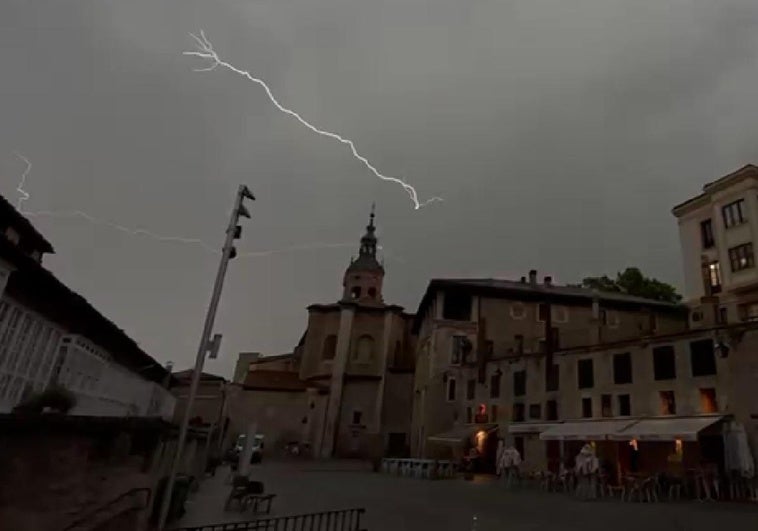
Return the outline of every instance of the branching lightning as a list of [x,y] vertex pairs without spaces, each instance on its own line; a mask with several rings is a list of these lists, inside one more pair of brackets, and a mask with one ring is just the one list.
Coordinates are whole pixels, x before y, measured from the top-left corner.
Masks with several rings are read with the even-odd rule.
[[416,210],[435,201],[444,201],[439,197],[433,197],[422,202],[419,201],[417,192],[415,188],[401,179],[383,174],[358,152],[352,140],[343,137],[338,134],[317,128],[303,118],[296,112],[283,106],[274,96],[267,84],[262,80],[253,76],[247,71],[238,68],[220,58],[201,29],[200,35],[190,34],[197,43],[197,51],[185,51],[184,54],[210,60],[210,66],[193,70],[200,72],[211,71],[221,66],[261,86],[266,93],[269,99],[278,110],[294,118],[304,126],[317,134],[334,139],[349,147],[354,157],[361,162],[379,179],[401,185],[408,194]]
[[30,199],[30,194],[26,192],[23,188],[25,184],[28,175],[31,169],[32,165],[30,161],[25,157],[19,153],[15,151],[15,155],[20,159],[25,162],[26,168],[22,175],[19,183],[16,189],[20,195],[17,205],[17,210],[22,211],[21,205],[23,201],[26,201]]
[[[141,236],[165,243],[175,243],[195,245],[212,254],[221,255],[221,250],[197,238],[161,235],[144,229],[134,229],[109,221],[97,218],[79,210],[71,211],[48,211],[24,212],[24,215],[32,217],[75,218],[81,218],[94,225],[108,227],[132,236]],[[311,243],[307,244],[295,245],[279,249],[246,252],[237,254],[240,257],[262,257],[300,251],[351,247],[355,244],[345,243]]]

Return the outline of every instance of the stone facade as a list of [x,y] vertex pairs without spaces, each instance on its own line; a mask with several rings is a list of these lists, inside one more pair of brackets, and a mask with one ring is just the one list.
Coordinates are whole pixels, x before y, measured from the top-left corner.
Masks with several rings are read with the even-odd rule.
[[[557,352],[573,349],[587,349],[602,345],[685,331],[687,327],[686,310],[678,306],[615,294],[603,294],[580,288],[556,286],[549,280],[537,284],[535,271],[519,282],[495,280],[432,280],[419,308],[414,329],[418,335],[414,393],[412,450],[415,455],[431,455],[446,448],[430,448],[427,443],[428,437],[464,424],[470,424],[483,408],[485,421],[492,421],[492,406],[496,407],[496,423],[511,417],[513,406],[505,397],[513,397],[510,387],[514,372],[525,371],[517,377],[523,378],[524,394],[544,391],[546,383],[546,362],[549,350],[557,354],[551,357],[558,370],[559,389],[566,391],[575,375],[573,366],[565,365]],[[577,397],[562,396],[555,398],[565,409],[563,416],[575,414]],[[501,379],[497,396],[489,396],[493,376]],[[548,349],[548,336],[552,346]]]
[[[248,378],[257,381],[243,383],[232,417],[238,428],[254,420],[271,433],[264,436],[279,442],[291,437],[310,446],[316,457],[344,456],[377,458],[388,453],[403,454],[409,444],[411,395],[414,342],[411,332],[412,316],[405,313],[401,307],[384,303],[382,292],[385,269],[376,258],[377,243],[373,212],[366,233],[361,239],[358,257],[351,262],[344,275],[341,299],[334,303],[309,305],[307,330],[291,356],[263,357],[249,362]],[[285,373],[294,374],[302,384],[298,389],[284,377]],[[246,392],[258,387],[257,396],[246,398]]]

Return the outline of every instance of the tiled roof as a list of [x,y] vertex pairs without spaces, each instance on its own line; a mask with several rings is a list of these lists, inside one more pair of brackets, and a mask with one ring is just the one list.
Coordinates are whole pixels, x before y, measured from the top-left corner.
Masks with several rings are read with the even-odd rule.
[[528,282],[496,279],[433,279],[429,285],[448,286],[482,288],[522,293],[538,293],[542,294],[581,298],[591,300],[596,297],[601,301],[612,301],[632,303],[646,306],[667,308],[671,309],[680,307],[679,305],[616,292],[603,292],[581,287],[554,285],[547,286],[540,283],[532,285]]
[[416,312],[413,329],[417,332],[426,310],[431,303],[434,295],[438,290],[451,289],[466,291],[475,294],[480,294],[496,297],[508,297],[518,300],[547,301],[568,304],[591,304],[596,297],[606,307],[612,307],[626,308],[630,307],[655,309],[660,312],[682,313],[687,311],[684,307],[680,305],[619,293],[598,291],[587,288],[536,283],[497,279],[475,279],[432,279],[429,284]]

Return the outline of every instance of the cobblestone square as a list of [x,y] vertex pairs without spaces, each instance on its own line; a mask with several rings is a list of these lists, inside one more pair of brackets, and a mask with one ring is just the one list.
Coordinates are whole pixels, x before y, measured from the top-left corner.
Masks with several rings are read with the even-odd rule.
[[[482,477],[469,482],[461,479],[432,481],[396,477],[372,472],[364,463],[333,461],[329,462],[268,462],[256,466],[254,477],[264,482],[267,491],[277,494],[272,515],[289,515],[310,512],[361,507],[367,509],[364,527],[370,531],[433,530],[447,531],[546,530],[625,531],[678,530],[729,531],[754,529],[758,521],[758,504],[749,504],[684,502],[646,504],[621,502],[617,500],[583,502],[563,494],[547,493],[531,488],[509,491],[492,478]],[[227,469],[219,469],[215,477],[207,479],[187,504],[187,513],[178,525],[227,522],[253,519],[235,512],[223,512],[223,504],[230,487],[224,483]]]

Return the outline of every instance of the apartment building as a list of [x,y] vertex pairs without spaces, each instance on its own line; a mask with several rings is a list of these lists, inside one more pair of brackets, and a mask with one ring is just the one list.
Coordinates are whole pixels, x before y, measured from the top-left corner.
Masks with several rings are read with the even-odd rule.
[[44,255],[54,252],[51,245],[24,216],[0,195],[0,413],[8,412],[32,395],[52,385],[64,386],[76,396],[76,405],[70,413],[76,415],[121,416],[153,416],[172,419],[175,400],[162,385],[168,376],[168,372],[121,330],[80,296],[67,287],[42,265]]
[[[536,270],[519,281],[485,279],[431,280],[416,315],[413,331],[418,335],[414,394],[412,450],[415,455],[446,455],[445,442],[458,441],[484,426],[485,430],[506,433],[509,422],[581,417],[588,398],[597,402],[596,410],[584,411],[584,416],[599,414],[601,401],[600,390],[594,391],[598,396],[573,396],[566,394],[580,369],[563,359],[561,353],[576,350],[587,351],[607,345],[684,332],[687,327],[687,312],[681,306],[615,293],[604,293],[582,288],[554,285],[549,276],[538,282]],[[591,362],[582,362],[582,374],[594,372]]]
[[758,318],[758,270],[755,266],[754,245],[758,238],[758,166],[746,165],[740,169],[705,185],[702,193],[674,207],[673,212],[678,221],[684,270],[684,293],[687,304],[692,308],[691,323],[693,327],[709,326],[714,323],[730,323]]

